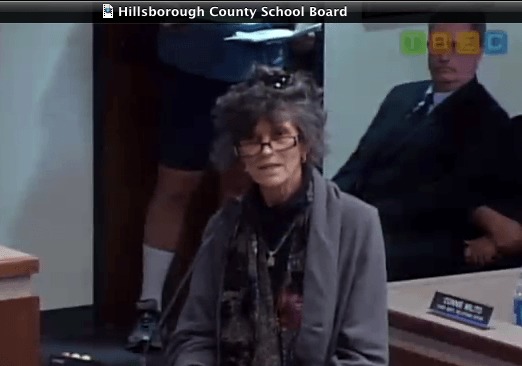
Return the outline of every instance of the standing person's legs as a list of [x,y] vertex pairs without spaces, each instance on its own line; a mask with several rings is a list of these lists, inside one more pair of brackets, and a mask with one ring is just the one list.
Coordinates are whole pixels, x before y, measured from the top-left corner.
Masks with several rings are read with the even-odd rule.
[[[223,82],[211,80],[177,71],[168,70],[162,77],[162,108],[160,130],[160,159],[156,187],[149,204],[145,225],[143,251],[143,279],[140,299],[137,304],[139,315],[137,324],[129,336],[127,348],[138,351],[155,329],[161,312],[163,286],[172,261],[176,259],[176,252],[180,251],[186,243],[182,242],[181,236],[186,219],[187,209],[202,180],[204,173],[208,166],[209,153],[213,137],[213,125],[211,117],[211,111],[217,97],[225,92],[229,85]],[[161,347],[160,336],[157,331],[151,345],[157,348]]]

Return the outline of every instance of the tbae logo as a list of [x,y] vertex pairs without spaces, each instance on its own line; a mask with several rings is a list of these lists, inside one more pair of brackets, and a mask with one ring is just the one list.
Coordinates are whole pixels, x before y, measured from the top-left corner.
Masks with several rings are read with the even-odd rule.
[[502,55],[508,53],[508,37],[506,31],[496,30],[486,31],[485,38],[485,54],[490,55]]
[[103,4],[103,18],[112,19],[114,15],[114,10],[112,5],[108,4]]
[[[451,54],[466,55],[478,55],[483,51],[487,55],[505,55],[508,51],[508,37],[506,31],[494,30],[486,31],[482,40],[479,33],[475,31],[458,32],[455,37],[449,32],[437,32],[427,33],[423,31],[415,30],[404,30],[400,36],[400,51],[405,55],[423,55],[429,52],[431,55]],[[481,47],[481,40],[483,43],[483,49]]]
[[414,30],[406,30],[401,33],[400,38],[400,49],[403,54],[408,55],[421,55],[426,54],[427,50],[427,36],[426,32],[422,31]]

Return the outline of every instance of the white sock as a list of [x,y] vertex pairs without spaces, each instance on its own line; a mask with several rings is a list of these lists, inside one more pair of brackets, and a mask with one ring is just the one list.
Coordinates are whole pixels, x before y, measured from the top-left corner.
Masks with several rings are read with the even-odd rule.
[[143,245],[143,275],[142,290],[140,299],[143,300],[152,299],[156,300],[160,311],[161,310],[163,286],[173,258],[175,254],[171,252],[151,247],[147,245]]

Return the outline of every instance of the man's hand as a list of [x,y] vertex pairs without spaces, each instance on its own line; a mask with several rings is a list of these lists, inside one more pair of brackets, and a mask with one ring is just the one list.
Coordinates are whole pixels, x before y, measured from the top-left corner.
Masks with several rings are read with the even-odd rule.
[[517,254],[522,252],[522,225],[516,221],[486,206],[482,206],[475,210],[472,216],[472,220],[478,227],[487,232],[489,237],[495,242],[499,251],[506,254]]
[[506,217],[504,217],[504,220],[500,220],[496,222],[495,226],[491,234],[492,238],[496,243],[499,251],[506,254],[519,254],[522,250],[522,226],[516,221]]
[[508,218],[505,223],[501,226],[492,234],[493,238],[497,244],[498,249],[503,253],[508,254],[517,254],[522,252],[522,226],[517,222]]
[[477,239],[466,241],[465,242],[467,246],[464,253],[467,262],[481,267],[492,263],[498,258],[499,254],[496,244],[493,240],[486,236],[484,236]]

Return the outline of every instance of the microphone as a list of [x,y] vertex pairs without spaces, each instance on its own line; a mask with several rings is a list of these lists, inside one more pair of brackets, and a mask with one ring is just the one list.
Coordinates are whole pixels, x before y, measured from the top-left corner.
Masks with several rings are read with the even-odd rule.
[[[201,246],[193,259],[186,273],[182,278],[173,296],[163,311],[158,323],[157,327],[152,332],[150,337],[145,344],[143,352],[140,358],[140,366],[147,366],[147,356],[149,351],[153,336],[162,329],[162,328],[175,305],[176,304],[182,290],[185,286],[194,271],[195,266],[203,251]],[[232,226],[233,230],[231,238],[236,236],[239,228],[239,223],[235,222],[234,226]],[[226,256],[228,251],[228,244],[227,244],[223,253],[224,256]],[[240,201],[236,198],[236,202],[232,201],[232,204]]]

